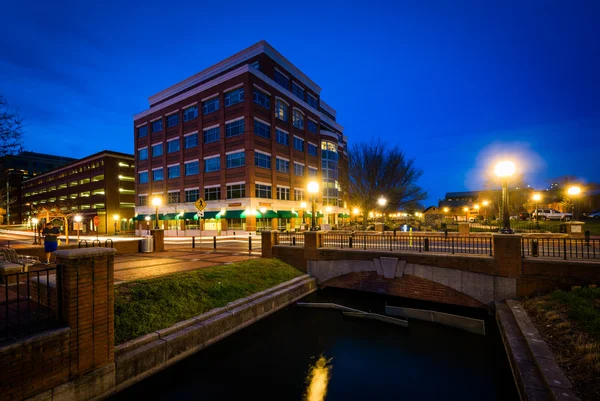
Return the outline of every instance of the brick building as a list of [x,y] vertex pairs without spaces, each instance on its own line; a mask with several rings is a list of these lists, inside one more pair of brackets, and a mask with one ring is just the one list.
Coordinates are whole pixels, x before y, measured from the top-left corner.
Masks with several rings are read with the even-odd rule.
[[[136,183],[138,229],[143,230],[151,225],[145,218],[155,219],[152,198],[157,196],[164,200],[159,210],[160,227],[169,230],[166,235],[176,235],[181,230],[200,229],[217,233],[229,231],[252,231],[263,228],[298,229],[303,221],[308,221],[308,213],[303,211],[303,201],[310,210],[310,200],[306,189],[308,181],[317,180],[321,189],[317,201],[317,209],[324,222],[336,224],[340,217],[348,213],[342,191],[347,174],[346,139],[343,134],[343,127],[336,122],[336,111],[321,99],[321,88],[267,43],[262,41],[217,64],[149,98],[149,109],[134,116]],[[197,220],[194,202],[201,197],[208,203],[204,215]]]
[[[59,209],[82,216],[82,233],[94,232],[93,217],[99,215],[98,234],[113,234],[115,227],[115,217],[118,215],[116,228],[121,231],[133,230],[133,223],[135,200],[135,188],[134,159],[133,155],[105,150],[63,166],[25,181],[22,185],[23,199],[22,207],[24,216],[28,221],[32,216],[42,219],[46,218],[46,209],[50,216]],[[70,222],[70,230],[73,230],[73,222]]]

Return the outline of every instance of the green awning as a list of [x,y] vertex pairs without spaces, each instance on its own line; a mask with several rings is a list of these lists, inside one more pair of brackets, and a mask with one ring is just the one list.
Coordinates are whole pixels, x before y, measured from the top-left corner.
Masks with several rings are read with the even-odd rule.
[[[307,218],[311,218],[312,216],[312,212],[308,211],[305,211],[304,213],[304,217]],[[317,211],[316,216],[317,218],[324,217],[324,214],[321,213]]]
[[343,218],[347,218],[351,216],[348,214],[343,213],[339,213],[338,216],[338,217]]
[[324,217],[324,214],[320,213],[322,212],[317,212],[317,216],[315,217],[320,218]]
[[162,216],[159,212],[159,219],[162,220],[176,220],[176,215],[177,217],[178,213],[172,213],[162,214]]
[[204,214],[203,219],[215,219],[218,217],[216,217],[219,212],[220,211],[205,211]]
[[279,211],[278,210],[277,215],[279,218],[294,218],[298,217],[298,213],[297,212],[287,211]]
[[132,218],[134,219],[132,220],[137,221],[144,221],[146,215],[141,214]]
[[225,214],[225,217],[228,218],[242,218],[242,214],[246,211],[244,210],[227,210]]
[[305,218],[310,218],[312,217],[312,213],[309,211],[304,211],[303,216]]
[[197,213],[198,212],[185,212],[182,217],[179,218],[183,219],[190,220],[194,219]]
[[277,218],[278,216],[279,215],[275,212],[271,210],[269,210],[265,212],[264,216],[261,217],[268,218]]

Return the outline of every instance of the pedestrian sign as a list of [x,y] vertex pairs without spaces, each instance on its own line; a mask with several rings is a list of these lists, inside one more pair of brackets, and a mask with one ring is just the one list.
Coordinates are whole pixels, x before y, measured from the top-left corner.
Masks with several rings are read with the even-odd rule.
[[204,210],[206,206],[206,202],[201,198],[198,198],[195,202],[194,204],[196,208],[200,211]]

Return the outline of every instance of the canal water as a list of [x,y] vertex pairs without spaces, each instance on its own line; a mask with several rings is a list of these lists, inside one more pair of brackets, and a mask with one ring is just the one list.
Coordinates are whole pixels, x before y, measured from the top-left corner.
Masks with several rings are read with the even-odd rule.
[[519,399],[494,318],[486,312],[404,300],[367,293],[327,288],[305,298],[304,302],[334,302],[367,311],[382,313],[386,304],[434,309],[486,319],[488,335],[482,336],[443,326],[411,320],[408,328],[382,322],[346,317],[339,311],[290,306],[254,324],[110,398],[111,401],[148,400],[305,400],[317,401],[324,398],[329,401],[378,400],[493,400],[510,401]]

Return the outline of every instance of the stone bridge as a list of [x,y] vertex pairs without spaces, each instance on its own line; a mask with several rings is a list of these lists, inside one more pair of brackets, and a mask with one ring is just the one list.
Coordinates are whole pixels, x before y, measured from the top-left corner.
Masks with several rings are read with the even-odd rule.
[[279,245],[277,232],[263,233],[262,244],[264,257],[276,257],[316,277],[320,286],[327,286],[379,293],[396,296],[473,307],[492,308],[495,301],[544,293],[560,288],[600,282],[600,263],[591,261],[533,258],[523,258],[521,251],[521,235],[493,235],[493,256],[485,255],[451,254],[424,252],[326,248],[322,246],[322,232],[305,232],[305,247]]

